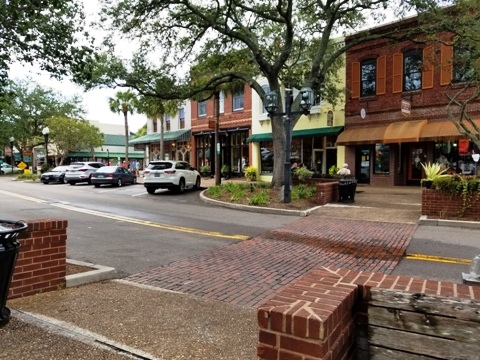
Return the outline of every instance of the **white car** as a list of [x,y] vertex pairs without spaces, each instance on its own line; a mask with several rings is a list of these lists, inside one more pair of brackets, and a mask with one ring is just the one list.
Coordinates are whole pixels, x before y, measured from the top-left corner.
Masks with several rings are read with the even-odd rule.
[[21,171],[21,169],[16,167],[13,167],[13,172],[12,169],[12,165],[10,165],[6,163],[2,163],[1,166],[0,174],[6,174],[17,173]]
[[180,193],[184,193],[185,189],[191,187],[195,189],[200,189],[201,179],[200,173],[187,162],[183,161],[176,161],[160,160],[158,161],[152,161],[144,171],[144,186],[149,194],[154,194],[157,189],[163,189],[176,190]]
[[95,172],[101,167],[106,166],[101,162],[72,162],[67,170],[65,174],[65,178],[64,182],[74,186],[76,183],[87,182],[91,185],[91,175]]

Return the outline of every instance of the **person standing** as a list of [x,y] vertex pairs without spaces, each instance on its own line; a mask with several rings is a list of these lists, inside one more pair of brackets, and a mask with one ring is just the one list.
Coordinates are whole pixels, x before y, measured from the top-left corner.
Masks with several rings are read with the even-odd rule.
[[130,171],[136,175],[136,160],[133,160],[131,164],[131,166]]
[[350,175],[350,170],[348,168],[348,164],[346,163],[344,163],[342,168],[339,170],[338,170],[337,174],[340,175]]

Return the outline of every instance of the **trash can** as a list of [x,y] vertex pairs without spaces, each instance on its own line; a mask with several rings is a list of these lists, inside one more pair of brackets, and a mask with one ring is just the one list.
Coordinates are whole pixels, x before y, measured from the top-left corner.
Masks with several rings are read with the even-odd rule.
[[9,289],[15,266],[20,247],[17,237],[19,233],[27,228],[27,224],[22,221],[14,221],[0,220],[0,326],[7,324],[10,318],[10,311],[6,306]]
[[354,201],[357,184],[357,179],[340,179],[338,184],[339,192],[339,202],[349,203],[353,203]]

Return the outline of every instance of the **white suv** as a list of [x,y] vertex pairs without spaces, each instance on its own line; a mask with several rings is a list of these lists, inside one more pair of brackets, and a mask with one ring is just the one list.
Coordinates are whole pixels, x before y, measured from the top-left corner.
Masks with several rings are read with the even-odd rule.
[[174,189],[181,193],[183,193],[187,187],[192,187],[199,190],[201,182],[201,177],[199,172],[188,163],[184,161],[176,161],[160,160],[150,162],[148,166],[144,171],[144,185],[149,194],[154,194],[156,190],[160,188],[162,189],[166,188],[170,190]]
[[77,183],[83,182],[87,182],[91,185],[91,177],[92,173],[96,172],[99,168],[105,166],[102,162],[72,162],[67,170],[65,174],[65,178],[64,182],[74,186]]

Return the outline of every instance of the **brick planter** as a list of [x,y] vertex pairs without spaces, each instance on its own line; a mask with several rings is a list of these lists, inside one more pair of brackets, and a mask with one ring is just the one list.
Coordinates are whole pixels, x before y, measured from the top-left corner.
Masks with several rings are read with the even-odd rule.
[[461,215],[463,201],[460,195],[447,193],[443,191],[434,189],[422,189],[422,215],[426,215],[427,217],[443,219],[458,219],[476,221],[480,221],[480,198],[476,200],[478,194],[471,195],[471,202],[462,217]]

